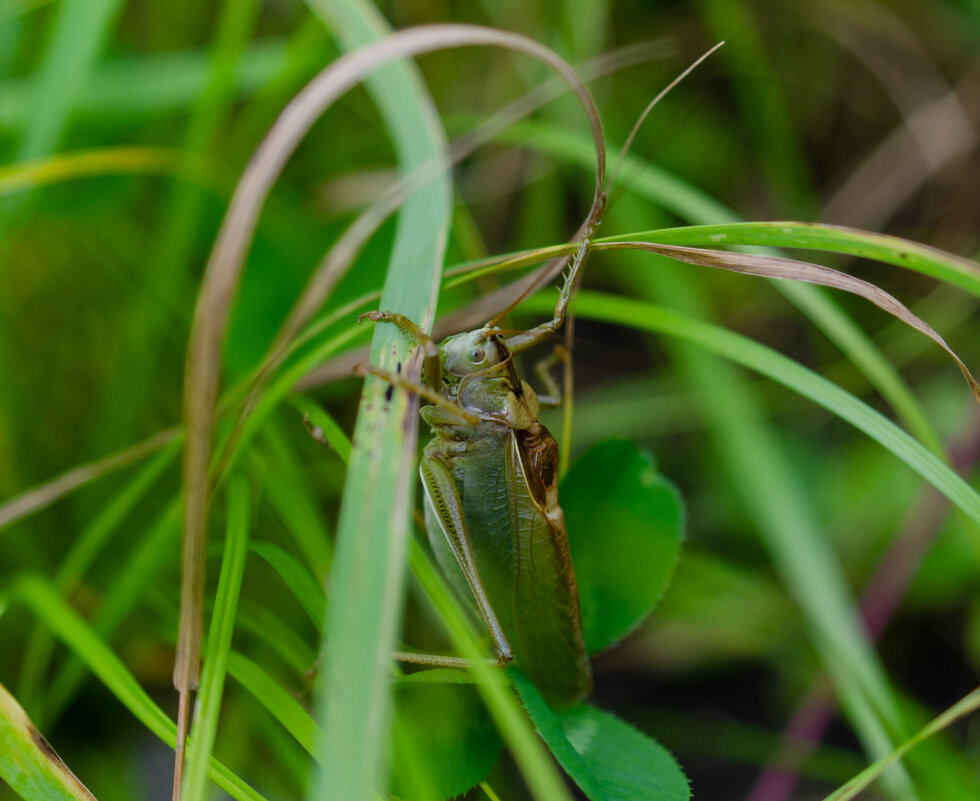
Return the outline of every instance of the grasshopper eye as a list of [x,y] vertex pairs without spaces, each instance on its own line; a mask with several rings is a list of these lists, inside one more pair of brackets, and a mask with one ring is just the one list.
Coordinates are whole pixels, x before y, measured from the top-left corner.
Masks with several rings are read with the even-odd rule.
[[485,353],[484,348],[478,347],[472,350],[470,354],[471,362],[478,363],[483,361],[485,357]]

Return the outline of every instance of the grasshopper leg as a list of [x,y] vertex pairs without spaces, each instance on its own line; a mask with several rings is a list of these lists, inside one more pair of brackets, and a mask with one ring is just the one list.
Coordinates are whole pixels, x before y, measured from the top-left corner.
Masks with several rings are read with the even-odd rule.
[[354,374],[360,377],[370,374],[401,388],[414,393],[436,405],[452,413],[473,426],[479,424],[480,418],[476,415],[424,385],[410,380],[401,375],[377,367],[368,363],[362,363],[355,366]]
[[438,344],[421,329],[410,319],[396,312],[378,311],[371,311],[358,316],[358,324],[365,319],[369,319],[375,322],[387,322],[396,325],[405,337],[422,348],[424,359],[424,376],[426,385],[431,389],[437,390],[441,382],[440,354]]
[[435,513],[441,530],[462,573],[494,643],[498,657],[498,664],[505,665],[514,659],[513,650],[504,633],[483,586],[476,564],[466,525],[462,502],[449,469],[435,456],[427,454],[420,466],[427,499]]
[[562,400],[562,392],[559,384],[550,372],[555,365],[564,363],[569,356],[564,346],[558,345],[549,356],[538,362],[535,366],[535,373],[545,388],[546,395],[538,394],[538,400],[541,406],[551,408],[558,407]]

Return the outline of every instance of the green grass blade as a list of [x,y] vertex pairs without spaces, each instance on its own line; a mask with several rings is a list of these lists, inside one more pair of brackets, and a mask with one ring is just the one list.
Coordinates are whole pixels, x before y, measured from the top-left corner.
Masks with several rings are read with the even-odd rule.
[[[210,65],[208,52],[202,50],[187,50],[111,60],[95,68],[75,99],[76,115],[104,120],[108,118],[137,117],[144,121],[149,117],[177,112],[191,105],[202,93],[207,82]],[[250,45],[235,66],[235,87],[239,95],[250,93],[281,71],[287,62],[287,40],[268,39]],[[34,81],[29,79],[13,79],[0,82],[0,130],[8,131],[23,126],[33,109]],[[311,52],[308,65],[311,70],[322,63],[321,59],[314,60]]]
[[[832,225],[784,221],[692,226],[643,232],[639,236],[659,243],[711,247],[725,247],[747,245],[816,250],[845,254],[890,264],[923,274],[957,287],[980,298],[980,264],[933,248],[893,236]],[[615,236],[603,241],[615,241],[624,237]]]
[[257,541],[251,544],[251,550],[269,564],[277,573],[299,602],[316,627],[321,625],[327,609],[326,596],[323,588],[297,559],[275,544],[263,541]]
[[[26,575],[18,579],[5,593],[3,599],[6,603],[16,602],[28,607],[75,655],[79,657],[120,703],[124,706],[152,733],[172,748],[176,743],[176,725],[154,702],[116,655],[74,610],[63,601],[53,587],[42,579]],[[222,764],[212,758],[208,770],[209,776],[233,797],[242,801],[264,801],[263,797]]]
[[980,688],[972,692],[938,716],[926,726],[888,755],[872,764],[846,784],[826,797],[823,801],[850,801],[882,774],[886,768],[897,761],[915,746],[946,728],[958,720],[980,709]]
[[[263,434],[262,459],[267,469],[263,470],[263,492],[294,542],[314,576],[321,580],[326,574],[332,559],[331,538],[320,505],[316,489],[310,480],[308,467],[301,464],[296,451],[286,439],[282,426],[266,425]],[[293,422],[299,421],[292,415]]]
[[34,102],[22,126],[21,140],[17,161],[26,161],[46,155],[56,149],[77,101],[77,97],[86,82],[101,49],[103,41],[123,4],[122,0],[63,0],[59,8],[53,33],[42,62],[36,74],[33,90],[33,98],[43,98],[43,102]]
[[315,743],[323,733],[313,718],[294,697],[259,666],[244,656],[236,652],[231,652],[228,658],[228,673],[269,712],[309,754],[315,758],[319,758]]
[[[322,769],[310,789],[310,798],[338,797],[354,801],[367,801],[386,786],[385,745],[392,698],[388,675],[403,601],[405,546],[415,479],[418,401],[399,392],[388,415],[383,413],[385,385],[371,379],[366,382],[354,437],[360,446],[352,451],[338,526],[336,552],[330,580],[333,602],[326,624],[327,653],[319,704],[324,736],[319,746]],[[451,216],[451,177],[446,174],[413,193],[400,211],[382,301],[382,308],[399,311],[427,328],[434,317],[436,293]],[[365,84],[383,116],[398,153],[400,168],[405,174],[439,156],[445,148],[445,134],[416,65],[399,61],[377,71]],[[373,5],[366,2],[333,2],[314,0],[309,4],[333,31],[346,51],[384,35],[390,28]],[[373,339],[372,361],[390,370],[407,356],[406,346],[392,326],[378,326]],[[373,503],[377,497],[391,499],[390,506]]]
[[95,801],[94,797],[75,776],[41,735],[12,695],[0,683],[0,778],[12,789],[26,801]]
[[227,532],[214,609],[206,648],[202,677],[186,760],[182,797],[187,801],[205,801],[207,773],[219,719],[225,678],[234,629],[238,599],[240,593],[246,558],[249,533],[249,491],[247,481],[237,474],[229,483]]

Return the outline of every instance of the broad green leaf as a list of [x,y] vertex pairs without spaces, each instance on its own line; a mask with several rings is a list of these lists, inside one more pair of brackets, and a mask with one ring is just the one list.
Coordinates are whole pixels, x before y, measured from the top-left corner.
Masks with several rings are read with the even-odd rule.
[[40,733],[11,694],[0,683],[0,777],[26,801],[95,801],[94,797],[74,775]]
[[533,685],[516,669],[510,669],[511,676],[535,726],[559,763],[591,801],[686,801],[691,795],[687,779],[669,752],[649,737],[613,715],[584,704],[557,713],[547,706]]
[[580,596],[586,645],[591,654],[600,651],[616,642],[638,626],[657,604],[676,565],[683,536],[684,512],[678,490],[658,473],[651,457],[626,440],[614,439],[594,446],[578,459],[562,482],[559,496],[564,513]]
[[462,795],[485,778],[499,757],[503,744],[475,686],[462,684],[407,682],[396,684],[395,699],[394,740],[391,790],[394,795],[407,801],[440,801]]

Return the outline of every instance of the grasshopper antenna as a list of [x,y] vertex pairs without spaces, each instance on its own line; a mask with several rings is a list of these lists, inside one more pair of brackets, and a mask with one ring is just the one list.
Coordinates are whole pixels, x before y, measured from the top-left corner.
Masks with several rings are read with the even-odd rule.
[[607,186],[606,193],[608,195],[615,183],[626,156],[640,128],[655,106],[674,88],[726,42],[720,41],[704,53],[675,78],[652,99],[638,118],[628,136],[618,156]]

